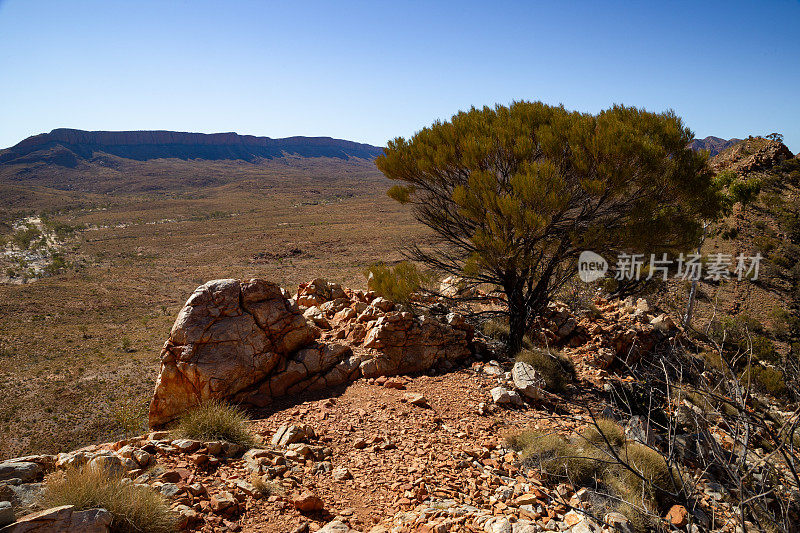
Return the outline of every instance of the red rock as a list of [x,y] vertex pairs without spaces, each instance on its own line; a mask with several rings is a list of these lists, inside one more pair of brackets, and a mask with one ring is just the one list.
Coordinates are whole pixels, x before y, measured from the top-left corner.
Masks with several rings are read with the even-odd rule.
[[674,526],[677,528],[681,528],[685,527],[688,522],[688,512],[686,508],[680,505],[675,504],[671,507],[668,512],[665,518]]
[[310,491],[305,491],[292,500],[292,504],[301,512],[314,512],[322,510],[324,507],[324,503],[317,495]]
[[401,379],[394,377],[386,379],[383,385],[384,387],[394,389],[401,390],[405,389],[405,383]]

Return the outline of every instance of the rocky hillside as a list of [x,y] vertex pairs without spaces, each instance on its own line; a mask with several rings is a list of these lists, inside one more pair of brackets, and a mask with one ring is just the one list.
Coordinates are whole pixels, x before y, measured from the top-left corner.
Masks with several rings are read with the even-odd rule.
[[796,157],[783,143],[758,137],[751,137],[743,141],[738,142],[723,150],[711,160],[712,168],[719,170],[730,170],[742,174],[758,171],[769,171],[784,161]]
[[0,164],[15,165],[31,165],[41,163],[73,168],[82,162],[104,154],[141,161],[153,159],[175,159],[236,160],[253,161],[258,159],[295,155],[302,157],[373,158],[382,153],[379,147],[326,137],[293,137],[277,139],[232,133],[207,134],[165,131],[88,131],[62,128],[27,138],[16,145],[0,152]]
[[[437,298],[415,298],[415,313],[372,292],[350,290],[320,279],[301,285],[294,297],[265,280],[219,280],[199,286],[178,316],[164,348],[150,414],[153,425],[190,415],[209,397],[248,402],[253,407],[248,438],[235,441],[184,436],[183,425],[56,455],[36,455],[0,461],[0,526],[9,523],[3,533],[35,531],[44,525],[58,531],[107,531],[118,517],[106,509],[69,506],[39,508],[62,477],[80,467],[94,475],[122,476],[124,489],[158,495],[168,506],[179,529],[194,531],[276,531],[338,533],[486,532],[535,533],[545,531],[600,533],[668,530],[732,532],[739,520],[723,473],[705,462],[713,450],[686,447],[694,432],[714,441],[721,452],[736,450],[737,428],[713,419],[701,397],[686,395],[677,382],[666,389],[666,399],[645,395],[660,389],[658,378],[637,389],[637,369],[653,364],[665,370],[679,351],[688,356],[682,368],[691,382],[719,382],[723,375],[711,367],[697,377],[686,349],[687,334],[645,300],[594,300],[590,312],[574,313],[566,304],[552,304],[529,339],[560,348],[564,366],[557,370],[548,352],[542,357],[504,361],[497,331],[478,318],[471,324]],[[595,455],[604,445],[599,435],[647,482],[628,476],[622,484],[604,475],[625,476],[626,469],[606,470],[621,459]],[[648,483],[663,483],[663,475],[680,475],[681,492],[657,499]],[[769,408],[775,420],[794,416],[784,405],[759,395],[754,409]],[[773,460],[764,441],[743,460],[747,468]],[[675,425],[661,426],[660,415],[677,412]],[[760,530],[748,519],[745,531]],[[781,485],[781,494],[798,489]],[[545,456],[537,439],[545,439]]]

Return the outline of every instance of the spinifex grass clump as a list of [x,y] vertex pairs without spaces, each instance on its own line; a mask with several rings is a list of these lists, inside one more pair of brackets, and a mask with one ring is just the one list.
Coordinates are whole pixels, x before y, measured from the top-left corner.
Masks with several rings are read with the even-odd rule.
[[251,447],[257,440],[248,427],[248,418],[244,411],[239,408],[217,400],[209,400],[189,410],[179,421],[175,431],[180,437],[205,441],[222,440]]
[[568,439],[554,433],[535,430],[528,430],[506,437],[507,444],[520,453],[523,464],[539,471],[544,479],[554,483],[567,482],[576,487],[586,486],[593,490],[601,505],[624,513],[639,530],[646,528],[652,515],[660,516],[674,500],[669,495],[679,493],[681,484],[677,473],[657,450],[641,444],[627,441],[622,427],[614,421],[601,419],[574,438]]
[[123,478],[98,468],[82,467],[55,474],[48,478],[41,499],[41,504],[47,508],[71,504],[80,510],[99,508],[106,509],[113,517],[111,528],[115,533],[164,533],[175,531],[176,519],[164,498],[154,490],[123,481]]

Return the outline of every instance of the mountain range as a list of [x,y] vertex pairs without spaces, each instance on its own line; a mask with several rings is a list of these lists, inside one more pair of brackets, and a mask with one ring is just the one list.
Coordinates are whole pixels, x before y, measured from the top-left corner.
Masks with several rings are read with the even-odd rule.
[[742,139],[733,138],[731,139],[725,139],[713,136],[709,136],[702,139],[694,139],[689,145],[690,148],[697,151],[702,150],[706,150],[709,152],[709,156],[712,157],[718,154],[724,150],[742,141]]
[[[157,130],[147,131],[88,131],[64,128],[59,128],[47,133],[31,136],[11,147],[0,151],[0,165],[19,165],[23,168],[41,164],[72,168],[106,155],[137,161],[146,161],[154,159],[203,160],[215,161],[224,160],[237,160],[253,162],[287,156],[373,159],[382,153],[382,147],[327,137],[299,137],[275,138],[236,134],[232,132],[208,134]],[[741,140],[710,136],[703,139],[694,139],[689,146],[695,150],[707,150],[712,157]]]
[[82,161],[89,161],[98,154],[107,154],[121,158],[143,161],[154,159],[174,159],[235,160],[254,161],[292,155],[303,157],[327,157],[344,159],[355,158],[373,159],[383,152],[380,147],[327,137],[299,137],[275,138],[227,133],[208,134],[165,131],[89,131],[62,128],[30,137],[7,149],[0,151],[0,164],[15,165],[26,165],[38,163],[47,163],[75,169]]

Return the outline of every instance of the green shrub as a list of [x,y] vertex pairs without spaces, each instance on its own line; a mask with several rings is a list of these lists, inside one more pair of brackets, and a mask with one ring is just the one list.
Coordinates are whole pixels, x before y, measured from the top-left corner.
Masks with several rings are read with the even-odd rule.
[[161,495],[150,488],[135,485],[101,470],[84,467],[69,470],[54,475],[47,479],[41,498],[42,505],[46,508],[67,505],[72,505],[81,510],[96,508],[103,508],[110,512],[113,517],[111,531],[122,533],[167,533],[175,530],[176,524],[175,517],[171,512],[167,502]]
[[540,373],[546,384],[546,388],[553,392],[563,392],[567,384],[575,379],[575,371],[574,364],[568,356],[556,351],[537,348],[527,348],[520,351],[516,356],[516,360],[530,364],[538,373]]
[[[551,482],[567,481],[576,486],[586,486],[610,496],[604,503],[606,507],[623,513],[635,524],[637,532],[653,525],[644,511],[662,514],[673,503],[666,493],[680,493],[680,480],[676,471],[669,466],[663,456],[657,451],[641,444],[626,441],[621,427],[611,420],[599,420],[598,424],[612,445],[610,449],[602,440],[596,427],[586,429],[580,438],[571,441],[553,433],[547,433],[537,430],[528,430],[507,437],[506,442],[514,449],[519,451],[523,465],[539,470],[544,479]],[[619,456],[620,462],[613,458],[612,450]]]
[[570,442],[556,434],[529,430],[515,438],[515,444],[525,446],[520,448],[523,464],[539,470],[542,476],[552,481],[561,481],[568,480],[576,486],[585,484],[592,480],[603,464],[597,450],[585,449]]
[[800,329],[800,319],[794,316],[781,306],[778,306],[773,309],[771,313],[774,325],[773,330],[777,336],[785,336],[796,330]]
[[755,178],[745,179],[734,181],[729,188],[729,193],[733,202],[739,202],[745,205],[753,201],[758,195],[761,189],[761,180]]
[[208,441],[221,440],[248,446],[254,445],[256,441],[254,434],[249,429],[247,415],[239,408],[217,400],[210,400],[190,410],[181,417],[175,430],[176,434],[183,438]]
[[47,275],[55,275],[61,272],[67,268],[68,264],[62,255],[58,254],[53,254],[51,258],[51,262],[43,269]]
[[53,233],[58,240],[63,240],[77,231],[85,229],[85,225],[72,225],[54,220],[42,215],[41,219],[43,226]]
[[725,170],[716,175],[714,179],[718,186],[723,187],[729,187],[738,177],[736,172],[731,170]]
[[776,369],[757,365],[753,365],[742,373],[741,380],[745,382],[750,381],[758,388],[776,397],[784,397],[788,392],[788,390],[783,373]]
[[727,346],[737,348],[744,349],[748,346],[748,342],[754,333],[760,332],[764,329],[757,320],[745,313],[734,316],[725,316],[714,319],[709,328],[709,337],[720,344],[724,342]]
[[777,353],[773,342],[763,335],[756,335],[752,337],[752,346],[753,356],[755,360],[760,361],[776,363],[780,360],[779,354]]
[[25,229],[17,230],[12,236],[12,240],[20,249],[25,250],[29,249],[36,239],[40,239],[42,235],[39,229],[35,226],[31,224],[28,224]]
[[717,370],[724,370],[725,366],[719,353],[715,351],[702,351],[699,355],[705,362],[709,366]]
[[384,298],[400,303],[405,303],[409,302],[411,295],[430,284],[433,278],[431,274],[420,270],[414,263],[403,261],[391,267],[383,263],[377,263],[370,266],[364,273],[368,280],[368,288]]

